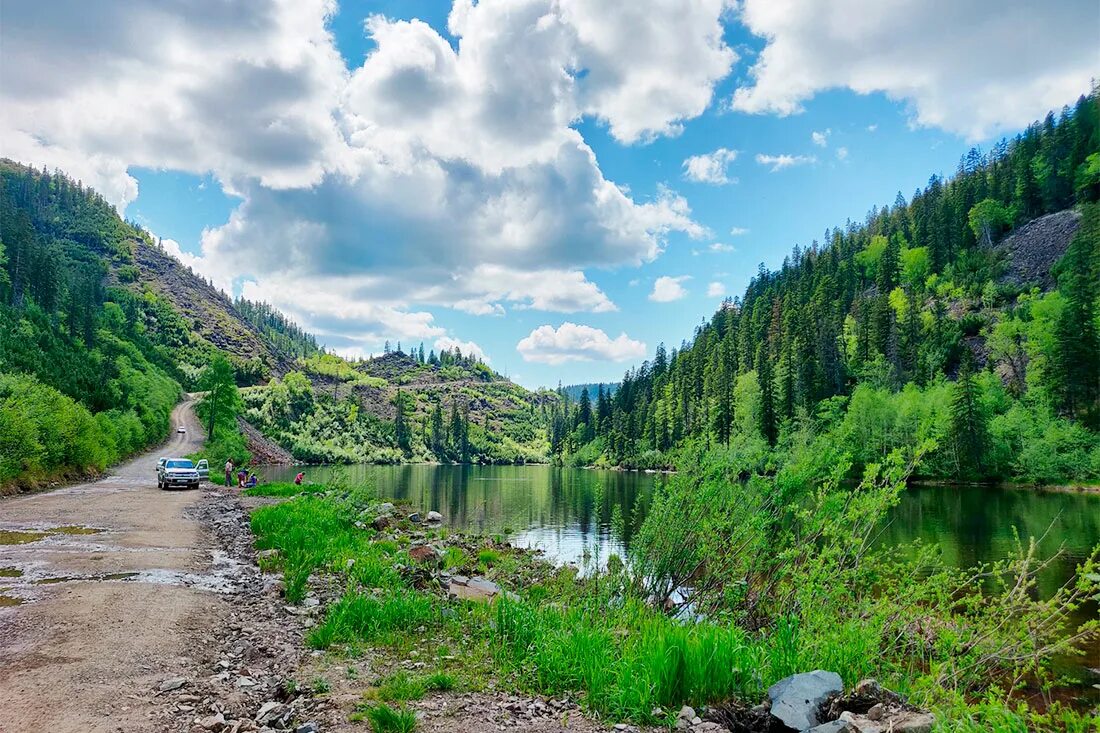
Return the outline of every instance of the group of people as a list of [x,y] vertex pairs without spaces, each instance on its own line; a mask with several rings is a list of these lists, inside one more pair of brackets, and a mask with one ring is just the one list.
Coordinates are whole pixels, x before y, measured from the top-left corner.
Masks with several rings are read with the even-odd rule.
[[[237,484],[238,488],[249,488],[258,485],[258,478],[255,474],[250,472],[242,465],[236,474]],[[230,458],[225,465],[225,487],[231,487],[232,483],[234,466]]]
[[[258,485],[258,477],[243,466],[242,465],[236,474],[238,488],[250,488]],[[224,467],[225,475],[225,485],[227,488],[232,487],[233,472],[235,467],[231,459],[227,459]],[[304,473],[300,472],[295,476],[294,483],[297,485],[302,485],[304,478]]]

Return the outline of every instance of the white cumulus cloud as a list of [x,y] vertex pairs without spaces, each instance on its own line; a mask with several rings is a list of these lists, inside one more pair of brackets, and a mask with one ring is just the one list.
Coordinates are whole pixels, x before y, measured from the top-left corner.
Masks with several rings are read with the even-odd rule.
[[434,343],[434,349],[438,352],[445,350],[450,350],[459,349],[463,355],[476,357],[486,364],[492,363],[482,348],[476,343],[472,341],[464,341],[450,337],[443,337],[437,339]]
[[827,129],[824,131],[814,131],[811,133],[811,137],[813,144],[822,147],[826,147],[828,143],[828,138],[831,133],[831,129]]
[[725,285],[720,282],[715,281],[708,284],[707,293],[707,297],[724,297],[727,291]]
[[644,342],[632,339],[623,333],[613,340],[601,329],[565,321],[557,330],[550,325],[539,326],[517,344],[517,350],[525,361],[538,362],[555,365],[573,361],[622,361],[645,357],[646,347]]
[[709,250],[714,253],[730,253],[736,251],[736,249],[733,245],[715,242],[709,246]]
[[683,287],[683,283],[691,279],[691,276],[660,276],[654,282],[653,290],[648,297],[651,301],[664,303],[665,302],[672,302],[684,298],[689,292]]
[[641,264],[656,259],[673,233],[706,236],[684,197],[663,186],[651,197],[634,196],[606,176],[575,123],[587,115],[600,121],[624,144],[678,133],[684,122],[703,113],[737,56],[723,41],[724,0],[703,0],[688,7],[661,0],[616,5],[592,0],[455,0],[448,21],[449,39],[420,20],[364,19],[372,51],[348,68],[327,25],[338,9],[335,0],[135,2],[61,0],[5,6],[0,71],[0,154],[38,165],[61,166],[123,208],[138,195],[133,166],[211,175],[242,201],[225,223],[207,230],[191,266],[221,282],[251,282],[250,289],[300,318],[303,325],[362,351],[361,339],[436,338],[446,333],[423,308],[439,306],[492,316],[513,307],[563,312],[607,312],[616,308],[586,271]]
[[723,147],[709,153],[692,156],[684,160],[683,164],[684,178],[691,181],[719,185],[736,182],[735,178],[730,178],[727,171],[729,164],[736,160],[739,151],[727,149]]
[[1085,94],[1100,68],[1097,52],[1097,8],[1094,0],[1055,0],[1039,3],[1028,0],[1004,0],[993,8],[986,3],[949,0],[745,0],[739,4],[739,20],[766,43],[750,70],[751,83],[734,91],[731,107],[742,112],[788,115],[802,111],[803,103],[821,91],[843,86],[861,94],[879,92],[910,103],[915,124],[944,128],[976,140],[1023,125]]
[[749,234],[750,230],[748,228],[735,226],[730,229],[729,234],[732,236],[741,236]]
[[777,172],[792,167],[809,164],[816,162],[816,156],[781,154],[775,155],[767,154],[757,154],[755,157],[756,163],[770,167],[770,172]]

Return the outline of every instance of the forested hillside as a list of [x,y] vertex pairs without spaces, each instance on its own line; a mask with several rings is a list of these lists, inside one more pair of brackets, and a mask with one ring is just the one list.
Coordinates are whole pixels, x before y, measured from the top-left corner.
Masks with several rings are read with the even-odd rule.
[[423,344],[406,354],[399,347],[378,357],[350,362],[329,354],[299,360],[297,370],[261,389],[245,390],[246,418],[289,450],[296,459],[311,462],[378,462],[430,461],[468,463],[507,463],[546,462],[550,456],[546,437],[547,408],[560,400],[553,392],[531,393],[494,372],[479,359],[456,350],[425,351]]
[[593,403],[566,404],[552,416],[552,452],[571,462],[666,466],[687,446],[730,449],[749,470],[769,470],[783,453],[828,433],[858,467],[882,460],[892,449],[935,441],[916,472],[923,476],[1039,482],[1100,479],[1100,203],[1100,97],[1096,91],[988,152],[970,150],[951,179],[933,176],[926,187],[870,212],[864,222],[826,229],[822,240],[796,247],[777,272],[762,267],[741,298],[729,300],[677,350],[659,347],[653,359],[628,372],[613,395],[595,394]]
[[352,362],[324,352],[313,337],[268,304],[230,298],[181,264],[137,225],[124,221],[102,197],[62,174],[39,171],[11,161],[0,161],[0,412],[0,487],[26,486],[97,470],[165,436],[171,410],[183,390],[271,384],[245,392],[243,402],[228,394],[219,404],[201,403],[200,414],[218,433],[206,452],[218,459],[247,457],[234,417],[240,411],[304,461],[400,461],[519,462],[548,460],[545,405],[558,401],[552,393],[533,394],[499,376],[478,359],[453,351],[404,353],[398,348],[376,359]]
[[283,372],[298,356],[318,353],[315,341],[267,305],[238,300],[236,304],[171,257],[140,227],[122,220],[102,196],[60,173],[51,173],[0,160],[0,489],[27,486],[97,470],[165,436],[172,407],[183,389],[200,389],[211,360],[224,355],[233,381],[246,385]]

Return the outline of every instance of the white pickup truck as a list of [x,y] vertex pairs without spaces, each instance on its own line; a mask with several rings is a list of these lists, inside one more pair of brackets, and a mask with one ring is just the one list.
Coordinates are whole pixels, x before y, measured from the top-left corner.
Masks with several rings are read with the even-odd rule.
[[189,459],[181,458],[163,458],[158,461],[157,470],[158,489],[169,489],[175,487],[185,487],[193,489],[198,489],[200,482],[200,474],[193,462]]

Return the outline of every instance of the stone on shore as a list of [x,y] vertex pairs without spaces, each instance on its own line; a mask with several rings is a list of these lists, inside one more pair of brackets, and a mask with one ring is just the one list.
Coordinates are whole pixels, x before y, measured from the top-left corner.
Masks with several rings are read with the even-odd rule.
[[831,695],[839,695],[843,690],[843,681],[836,673],[818,670],[812,672],[793,675],[777,682],[768,691],[768,696],[771,702],[770,713],[790,729],[797,731],[803,731],[814,727],[825,721],[819,718],[819,710]]

